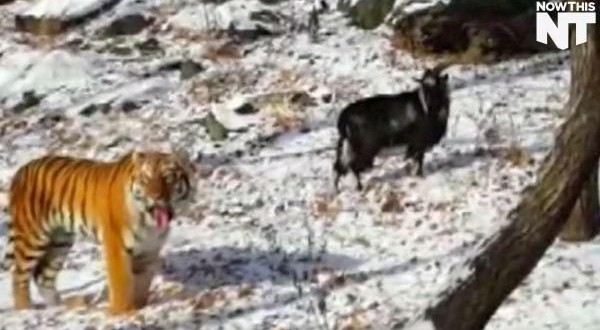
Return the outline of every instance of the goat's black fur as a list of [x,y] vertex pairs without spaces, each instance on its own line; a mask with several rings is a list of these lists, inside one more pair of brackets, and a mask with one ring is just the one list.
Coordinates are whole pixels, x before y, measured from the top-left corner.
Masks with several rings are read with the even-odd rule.
[[450,100],[448,86],[448,74],[441,75],[442,67],[427,69],[421,79],[417,79],[419,86],[415,90],[392,95],[379,95],[359,100],[349,105],[342,111],[338,120],[338,126],[339,138],[337,146],[336,159],[333,167],[335,172],[334,184],[337,191],[340,177],[345,175],[351,170],[356,178],[358,191],[362,189],[360,173],[372,167],[376,155],[384,148],[398,146],[407,146],[406,157],[412,159],[417,162],[417,174],[423,176],[423,160],[425,152],[438,143],[446,132],[449,112]]

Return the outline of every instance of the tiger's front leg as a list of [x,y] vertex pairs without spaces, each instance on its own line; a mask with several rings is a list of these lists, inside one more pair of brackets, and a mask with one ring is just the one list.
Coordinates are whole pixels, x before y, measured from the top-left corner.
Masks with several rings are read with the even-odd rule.
[[115,230],[103,230],[103,243],[104,257],[106,261],[106,265],[109,305],[109,314],[114,315],[121,315],[128,314],[136,310],[133,298],[134,287],[133,278],[133,274],[131,266],[131,259],[122,242],[120,234]]
[[155,252],[151,252],[138,256],[132,257],[132,270],[134,278],[133,280],[134,284],[133,299],[136,308],[140,309],[147,305],[150,292],[150,286],[154,277],[161,265],[160,260],[159,251]]

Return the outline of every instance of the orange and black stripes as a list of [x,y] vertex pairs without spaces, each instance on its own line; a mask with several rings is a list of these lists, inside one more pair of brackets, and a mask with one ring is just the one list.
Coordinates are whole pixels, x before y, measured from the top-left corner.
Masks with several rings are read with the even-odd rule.
[[[17,171],[11,183],[9,206],[8,242],[6,260],[13,265],[13,295],[16,308],[30,307],[29,283],[32,276],[46,302],[59,303],[58,293],[55,287],[56,277],[67,257],[76,235],[92,237],[103,246],[104,257],[107,265],[111,309],[119,312],[132,308],[132,298],[122,288],[129,288],[133,284],[122,282],[131,280],[129,268],[122,266],[130,263],[127,251],[134,251],[138,244],[145,244],[145,235],[134,231],[141,227],[155,224],[140,223],[149,218],[148,211],[156,207],[167,207],[170,211],[172,202],[190,197],[190,183],[189,172],[181,158],[161,153],[131,153],[114,162],[103,162],[59,156],[46,156],[27,163]],[[145,296],[143,292],[134,294],[136,302]],[[154,260],[158,255],[149,257]]]

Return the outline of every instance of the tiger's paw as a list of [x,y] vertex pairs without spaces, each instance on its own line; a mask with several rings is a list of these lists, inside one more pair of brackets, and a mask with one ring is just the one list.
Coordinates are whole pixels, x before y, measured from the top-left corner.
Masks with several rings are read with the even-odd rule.
[[105,314],[107,317],[114,318],[129,318],[134,316],[137,312],[136,308],[128,307],[124,308],[120,307],[109,307],[105,309]]

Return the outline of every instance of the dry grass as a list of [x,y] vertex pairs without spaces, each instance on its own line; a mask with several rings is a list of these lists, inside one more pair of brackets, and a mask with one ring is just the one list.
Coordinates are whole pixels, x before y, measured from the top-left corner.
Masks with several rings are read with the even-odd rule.
[[208,291],[198,294],[192,301],[192,306],[193,310],[198,311],[210,309],[217,306],[223,306],[226,302],[226,294],[220,289],[215,289],[217,290]]
[[274,84],[278,90],[283,90],[298,89],[302,75],[298,72],[294,70],[290,69],[282,69],[279,73],[277,78]]
[[398,193],[387,184],[377,185],[370,187],[368,187],[367,198],[371,204],[374,208],[376,212],[382,215],[402,213],[405,207],[403,201],[405,197],[402,193]]
[[339,200],[334,196],[330,194],[321,193],[323,194],[317,194],[312,202],[312,206],[311,213],[317,218],[323,219],[333,220],[337,217],[341,210],[341,206]]
[[237,45],[230,41],[227,41],[216,44],[211,44],[207,46],[202,55],[202,57],[209,60],[213,62],[218,62],[236,60],[242,58],[242,53],[240,49]]
[[504,161],[512,166],[517,167],[521,167],[533,164],[535,160],[529,152],[517,144],[513,143],[507,148],[503,151],[501,156]]
[[347,319],[341,322],[339,323],[341,323],[338,328],[341,330],[365,330],[370,328],[365,324],[365,323],[360,316],[355,313],[354,313]]
[[304,110],[307,105],[304,102],[296,100],[298,95],[307,95],[303,90],[302,81],[302,74],[292,69],[282,69],[279,73],[273,84],[274,90],[278,91],[264,96],[260,102],[262,105],[258,107],[264,109],[267,116],[273,119],[273,124],[277,127],[285,131],[298,130],[305,126],[306,114]]
[[[406,17],[397,23],[395,32],[390,39],[391,48],[407,51],[416,57],[440,56],[457,63],[470,64],[491,63],[511,58],[527,56],[544,51],[553,51],[552,47],[547,47],[535,42],[535,15],[529,12],[509,15],[498,13],[489,13],[475,16],[456,7],[448,6],[441,10],[434,9],[430,11],[417,12]],[[448,38],[448,31],[453,31],[452,37]]]
[[301,129],[304,125],[304,119],[301,114],[294,110],[289,99],[287,98],[282,98],[279,100],[265,105],[267,106],[263,109],[266,115],[273,120],[273,125],[279,128],[284,131],[290,131],[297,130]]
[[65,31],[66,27],[64,22],[58,19],[50,18],[43,18],[39,19],[27,17],[19,18],[17,25],[20,30],[25,31],[37,36],[55,36],[60,34]]
[[437,60],[441,59],[447,61],[458,64],[486,64],[494,61],[494,56],[486,55],[481,45],[475,44],[470,44],[468,48],[464,51],[455,53],[447,52],[441,53],[433,53],[420,45],[410,37],[396,31],[392,36],[388,38],[390,45],[393,50],[389,52],[388,59],[391,65],[395,66],[396,62],[396,51],[408,51],[413,57],[430,60]]

